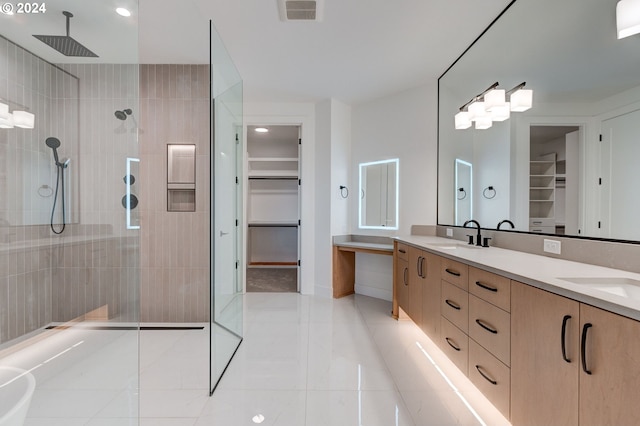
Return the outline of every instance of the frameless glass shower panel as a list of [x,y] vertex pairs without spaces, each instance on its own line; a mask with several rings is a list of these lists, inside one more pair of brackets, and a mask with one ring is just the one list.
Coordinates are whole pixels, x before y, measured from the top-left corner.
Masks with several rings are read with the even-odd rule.
[[138,339],[140,255],[137,176],[139,168],[138,155],[138,58],[137,1],[123,0],[120,5],[130,10],[131,17],[119,16],[110,3],[75,0],[52,0],[34,3],[5,3],[0,18],[0,424],[138,424]]
[[211,46],[212,112],[212,191],[212,249],[211,357],[211,392],[215,389],[219,380],[242,340],[243,324],[243,301],[239,275],[242,207],[241,193],[241,143],[243,104],[242,81],[215,28],[211,24]]

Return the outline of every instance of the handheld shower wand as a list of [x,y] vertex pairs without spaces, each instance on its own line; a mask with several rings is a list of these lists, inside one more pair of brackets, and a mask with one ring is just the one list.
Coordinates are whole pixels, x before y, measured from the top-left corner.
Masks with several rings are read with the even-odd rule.
[[[54,137],[50,137],[45,140],[46,145],[53,150],[54,161],[56,166],[57,175],[56,180],[56,186],[50,224],[52,232],[56,234],[60,234],[65,231],[66,223],[65,198],[64,171],[68,166],[70,159],[65,160],[64,163],[60,163],[57,151],[61,144],[60,140]],[[62,207],[62,227],[60,231],[56,231],[54,227],[54,218],[58,195],[59,186],[60,180],[62,185],[62,201],[61,199]]]

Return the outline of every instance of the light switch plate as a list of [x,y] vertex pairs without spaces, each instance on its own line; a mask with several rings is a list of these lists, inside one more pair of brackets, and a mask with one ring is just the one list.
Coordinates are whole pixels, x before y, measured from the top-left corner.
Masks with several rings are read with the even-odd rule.
[[446,232],[447,237],[453,237],[453,230],[452,228],[448,228],[447,227]]
[[556,240],[554,240],[544,239],[544,245],[543,249],[545,253],[546,252],[556,254],[561,254],[561,242]]

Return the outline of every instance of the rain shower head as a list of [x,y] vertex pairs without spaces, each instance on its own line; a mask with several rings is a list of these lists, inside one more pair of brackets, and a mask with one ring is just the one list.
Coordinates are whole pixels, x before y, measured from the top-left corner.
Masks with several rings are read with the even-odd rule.
[[64,11],[63,14],[66,18],[66,36],[46,35],[32,35],[36,38],[66,56],[81,57],[99,57],[95,53],[91,51],[71,37],[70,36],[70,19],[74,15],[68,11]]
[[126,109],[122,110],[116,110],[114,113],[115,117],[120,120],[126,120],[128,116],[132,114],[132,110],[130,109]]

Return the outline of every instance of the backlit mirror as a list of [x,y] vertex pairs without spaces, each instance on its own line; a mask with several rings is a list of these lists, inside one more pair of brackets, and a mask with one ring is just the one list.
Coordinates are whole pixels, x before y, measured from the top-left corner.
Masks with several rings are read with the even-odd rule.
[[360,197],[359,202],[359,227],[367,229],[398,229],[398,199],[399,165],[399,159],[362,163],[359,166]]
[[[485,228],[494,229],[504,218],[513,221],[516,231],[536,233],[640,241],[640,224],[635,220],[637,199],[632,190],[633,183],[640,181],[640,169],[634,164],[640,156],[640,144],[634,142],[640,133],[640,35],[616,39],[616,1],[588,0],[516,0],[439,79],[439,167],[438,224],[461,226],[461,194],[456,179],[460,178],[460,160],[472,164],[473,198],[469,200],[471,216]],[[488,124],[477,119],[471,123],[453,121],[457,113],[470,110],[468,104],[477,97],[487,102],[485,91],[497,82],[497,88],[506,90],[506,101],[514,101],[509,92],[525,82],[525,88],[533,91],[531,108],[522,112],[512,111],[504,121],[490,120]],[[483,197],[483,188],[494,187],[495,197]]]
[[472,178],[473,174],[472,164],[460,159],[455,159],[455,185],[453,189],[454,191],[455,203],[455,225],[462,226],[468,220],[473,218],[472,202],[473,194]]

